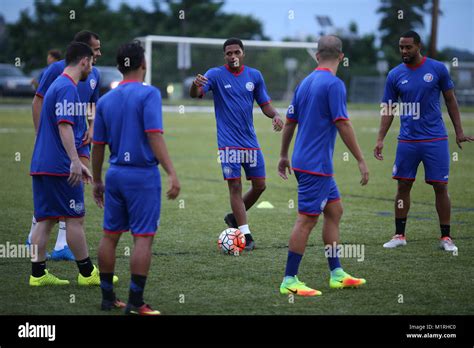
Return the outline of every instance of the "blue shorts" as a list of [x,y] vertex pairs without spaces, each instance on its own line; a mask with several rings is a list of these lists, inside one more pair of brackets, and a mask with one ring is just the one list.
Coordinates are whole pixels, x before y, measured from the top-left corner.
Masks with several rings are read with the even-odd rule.
[[264,157],[262,151],[258,149],[228,148],[219,149],[219,160],[221,164],[224,180],[232,180],[241,178],[241,167],[243,167],[247,181],[256,178],[265,178],[266,175]]
[[84,187],[83,183],[73,187],[67,181],[69,176],[32,175],[33,185],[34,215],[37,222],[48,219],[71,218],[80,218],[85,215],[84,194]]
[[81,146],[77,150],[79,158],[80,157],[84,157],[88,159],[90,158],[90,148],[91,148],[90,144],[89,144]]
[[303,215],[316,216],[320,215],[324,210],[325,206],[329,203],[335,202],[340,200],[340,194],[334,178],[331,176],[325,176],[315,175],[297,171],[294,171],[298,184],[298,212]]
[[409,142],[399,141],[397,148],[396,157],[392,175],[394,179],[403,179],[411,181],[415,180],[418,167],[422,161],[425,172],[425,181],[430,184],[434,182],[448,183],[450,163],[450,158],[448,140],[442,140],[419,142]]
[[105,233],[122,233],[131,230],[132,234],[142,236],[155,235],[157,229],[159,225],[161,201],[161,182],[160,173],[157,167],[136,167],[111,165],[106,174],[105,189],[104,223],[103,227]]

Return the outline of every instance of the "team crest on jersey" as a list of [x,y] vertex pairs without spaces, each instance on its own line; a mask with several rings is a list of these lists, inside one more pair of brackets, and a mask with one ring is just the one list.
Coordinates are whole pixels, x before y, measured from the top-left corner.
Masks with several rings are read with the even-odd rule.
[[254,90],[254,86],[253,82],[247,82],[245,87],[247,87],[245,88],[249,91],[253,91]]
[[431,82],[433,79],[433,75],[430,73],[426,73],[428,74],[425,74],[423,78],[425,82]]
[[92,89],[94,90],[97,84],[96,80],[95,79],[91,79],[90,81],[90,85],[91,89]]

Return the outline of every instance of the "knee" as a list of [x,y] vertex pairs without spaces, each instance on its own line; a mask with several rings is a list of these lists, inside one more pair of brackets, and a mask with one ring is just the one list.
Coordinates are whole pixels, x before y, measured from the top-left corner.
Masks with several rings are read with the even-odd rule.
[[240,180],[229,180],[228,182],[230,194],[241,194],[242,189],[242,185]]
[[410,193],[413,184],[411,181],[407,181],[399,180],[398,185],[398,193],[401,194],[406,194]]
[[252,188],[256,191],[260,193],[264,192],[266,189],[266,184],[263,180],[263,182],[253,182],[252,184]]
[[435,194],[439,195],[443,195],[447,194],[448,190],[447,188],[447,184],[441,183],[433,183],[432,185],[435,192]]

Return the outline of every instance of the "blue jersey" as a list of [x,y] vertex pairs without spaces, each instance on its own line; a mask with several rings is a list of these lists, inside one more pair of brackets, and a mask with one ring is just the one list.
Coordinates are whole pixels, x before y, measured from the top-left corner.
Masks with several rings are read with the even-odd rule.
[[44,68],[38,76],[37,81],[39,85],[41,81],[43,77],[43,76],[47,70],[49,66],[48,66]]
[[[100,74],[97,68],[93,67],[91,72],[88,77],[86,81],[80,81],[77,86],[77,88],[80,98],[81,102],[86,103],[96,103],[99,98],[99,90]],[[44,96],[51,85],[57,77],[61,75],[64,70],[66,66],[65,59],[57,62],[50,64],[43,73],[39,80],[39,85],[35,95],[42,97]]]
[[267,93],[266,88],[262,74],[257,70],[243,65],[239,73],[233,73],[227,65],[209,69],[205,74],[208,79],[208,81],[201,91],[203,95],[210,90],[213,92],[217,131],[217,138],[219,150],[226,147],[233,147],[245,149],[260,149],[253,123],[253,109],[254,99],[261,106],[268,104],[271,100]]
[[329,69],[323,68],[317,68],[299,84],[295,92],[292,103],[288,109],[287,120],[298,123],[298,129],[292,159],[293,170],[318,175],[333,176],[333,155],[337,129],[335,122],[341,120],[348,120],[346,105],[346,91],[343,81],[331,73]]
[[158,163],[149,144],[146,132],[163,132],[161,95],[158,89],[138,81],[122,81],[117,88],[109,92],[100,99],[97,106],[94,128],[93,143],[100,144],[108,144],[110,151],[109,164],[118,165],[144,167],[155,167]]
[[433,59],[424,57],[421,63],[415,67],[411,67],[405,64],[401,64],[390,71],[387,77],[384,94],[382,102],[388,104],[402,102],[399,107],[401,123],[398,140],[412,141],[429,140],[441,138],[447,138],[447,133],[443,119],[440,104],[440,93],[454,88],[454,85],[444,64]]
[[58,124],[65,123],[71,124],[73,129],[76,149],[80,147],[87,129],[85,116],[86,108],[85,103],[81,103],[76,85],[70,76],[63,74],[51,84],[45,95],[40,117],[40,123],[32,157],[31,168],[31,175],[53,175],[68,176],[70,172],[70,160],[60,138]]

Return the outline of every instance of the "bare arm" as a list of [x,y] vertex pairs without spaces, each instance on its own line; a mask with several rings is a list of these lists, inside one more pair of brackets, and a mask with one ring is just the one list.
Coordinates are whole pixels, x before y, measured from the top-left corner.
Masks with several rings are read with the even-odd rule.
[[74,135],[73,130],[71,125],[67,123],[60,123],[58,126],[61,140],[62,144],[66,151],[68,156],[71,161],[70,175],[68,181],[72,186],[76,186],[83,180],[89,183],[92,177],[87,167],[84,166],[79,159],[79,157],[75,146]]
[[383,143],[387,133],[393,121],[394,117],[386,104],[385,106],[382,106],[381,116],[381,120],[376,145],[374,149],[374,154],[375,158],[379,160],[383,160],[382,149],[383,151]]
[[207,82],[208,80],[204,75],[198,74],[192,84],[190,88],[190,97],[193,98],[197,98],[202,96],[201,89]]
[[180,188],[180,184],[171,160],[168,153],[165,141],[162,134],[158,132],[148,132],[147,134],[149,143],[152,150],[155,156],[158,160],[165,171],[168,175],[169,181],[169,189],[167,195],[169,199],[175,199],[179,194]]
[[38,132],[39,125],[40,121],[40,115],[43,103],[43,98],[39,97],[40,96],[35,95],[32,104],[32,112],[33,122],[35,130],[35,134],[39,133]]
[[361,173],[361,179],[360,183],[363,185],[366,185],[369,179],[369,174],[367,166],[361,150],[356,138],[355,133],[353,129],[352,124],[350,120],[341,120],[336,122],[336,126],[341,137],[343,141],[352,154],[358,162],[359,169]]
[[454,88],[443,92],[443,94],[448,111],[450,117],[453,124],[456,136],[456,142],[458,147],[462,149],[461,142],[469,142],[474,141],[474,137],[469,136],[465,136],[463,131],[459,109],[458,105],[457,100],[454,93]]
[[281,131],[284,125],[278,112],[270,103],[267,104],[261,106],[261,108],[262,112],[268,117],[272,119],[272,123],[274,131]]
[[289,147],[291,143],[295,130],[297,126],[297,122],[293,122],[287,120],[284,126],[282,136],[282,140],[280,154],[280,160],[278,166],[278,172],[280,176],[284,179],[288,179],[286,172],[287,169],[291,176],[291,169],[290,162],[288,156]]
[[102,180],[102,170],[105,154],[105,144],[99,144],[95,143],[93,146],[91,155],[92,159],[93,183],[93,192],[94,200],[99,207],[102,208],[104,207],[104,197],[105,187]]

